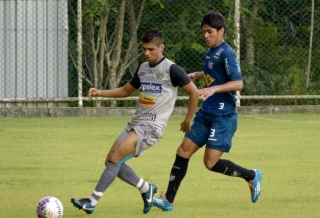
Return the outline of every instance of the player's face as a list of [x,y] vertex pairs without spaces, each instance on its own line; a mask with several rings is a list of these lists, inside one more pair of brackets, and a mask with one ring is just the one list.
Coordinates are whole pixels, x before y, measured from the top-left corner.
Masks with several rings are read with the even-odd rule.
[[164,45],[162,44],[159,46],[151,42],[147,43],[142,43],[142,47],[143,53],[144,54],[147,61],[152,65],[153,65],[160,61],[162,58],[163,57],[162,52],[164,48]]
[[207,45],[212,48],[219,46],[224,40],[224,28],[222,28],[219,30],[216,29],[206,24],[202,26],[202,28],[205,40]]

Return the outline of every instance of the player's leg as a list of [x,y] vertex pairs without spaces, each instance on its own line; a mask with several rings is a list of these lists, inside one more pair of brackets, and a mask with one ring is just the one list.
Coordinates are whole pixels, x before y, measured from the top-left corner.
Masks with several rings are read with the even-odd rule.
[[122,140],[117,140],[113,145],[109,152],[105,162],[106,168],[102,174],[99,180],[93,193],[89,198],[93,203],[94,206],[102,196],[106,190],[112,183],[118,175],[121,165],[121,163],[127,160],[133,156],[135,152],[135,146],[138,138],[135,131],[131,130]]
[[181,183],[185,176],[187,172],[188,166],[189,161],[191,157],[200,147],[195,144],[190,138],[185,137],[182,142],[177,151],[176,158],[170,173],[170,177],[166,194],[165,193],[167,200],[171,203],[173,203]]
[[214,117],[211,128],[211,133],[208,140],[205,152],[204,161],[206,168],[214,172],[220,173],[225,175],[242,178],[248,182],[252,196],[252,201],[256,202],[260,194],[260,190],[261,178],[262,174],[260,170],[250,170],[242,167],[236,164],[229,160],[221,159],[220,158],[223,152],[228,152],[231,148],[232,142],[232,138],[236,130],[237,126],[237,114],[231,115],[218,117]]
[[132,157],[135,152],[135,147],[137,140],[137,134],[133,131],[128,132],[128,130],[125,130],[119,135],[125,137],[121,140],[117,139],[114,143],[112,147],[109,152],[105,162],[106,167],[101,176],[94,190],[91,195],[87,198],[79,199],[72,198],[71,201],[76,207],[83,210],[89,214],[93,213],[95,207],[100,198],[101,198],[106,190],[116,178],[120,169],[121,165],[120,165],[122,161]]
[[153,198],[153,205],[165,211],[172,211],[173,209],[173,203],[181,183],[185,176],[187,172],[189,160],[191,157],[199,148],[196,144],[192,142],[189,138],[185,137],[183,141],[179,147],[176,156],[176,158],[172,167],[170,174],[167,190],[165,194],[157,198]]
[[[213,161],[205,161],[206,166],[209,170],[226,175],[235,177],[239,177],[245,179],[248,183],[250,189],[252,202],[255,203],[258,199],[260,195],[262,174],[261,170],[256,169],[252,170],[247,169],[240,166],[236,164],[229,160],[221,159],[219,159],[214,166],[210,168],[211,164],[208,163]],[[216,150],[207,149],[211,151],[210,152],[206,152],[206,158],[209,158],[208,155]]]
[[[143,213],[148,213],[152,205],[152,199],[154,195],[157,191],[156,185],[150,184],[142,178],[135,173],[131,167],[124,163],[122,165],[118,174],[119,178],[129,184],[135,187],[140,191],[144,204]],[[139,125],[134,127],[136,133],[138,138],[136,145],[135,156],[141,156],[144,150],[150,148],[158,142],[163,135],[163,131],[157,127],[149,125]]]
[[[118,178],[131,185],[137,187],[140,191],[145,192],[149,189],[149,185],[147,182],[143,181],[141,181],[142,178],[136,174],[132,168],[128,165],[125,163],[123,163],[118,174]],[[141,186],[137,186],[140,182]]]
[[150,209],[152,206],[152,199],[154,195],[157,191],[157,189],[156,185],[152,184],[150,184],[134,172],[134,170],[129,166],[125,163],[123,165],[122,163],[120,170],[118,174],[118,178],[119,178],[125,182],[135,187],[140,191],[144,204],[143,213],[148,213]]
[[206,167],[206,168],[214,172],[220,173],[228,176],[239,177],[245,179],[247,182],[251,180],[255,177],[255,174],[253,170],[249,170],[238,165],[229,160],[221,159],[220,160],[220,156],[224,153],[220,151],[208,148],[206,148],[204,159],[204,163]]
[[153,199],[153,205],[165,211],[173,211],[173,203],[181,183],[185,176],[187,172],[189,160],[194,153],[201,147],[203,146],[208,136],[208,129],[204,121],[207,117],[201,112],[197,112],[195,119],[190,132],[186,133],[186,134],[181,144],[178,148],[175,161],[172,167],[170,174],[167,190],[164,196],[162,196]]

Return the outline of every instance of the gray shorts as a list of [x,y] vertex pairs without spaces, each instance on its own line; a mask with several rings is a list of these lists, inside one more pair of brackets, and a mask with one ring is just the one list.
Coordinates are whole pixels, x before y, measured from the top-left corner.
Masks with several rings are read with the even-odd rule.
[[151,147],[157,143],[162,137],[163,135],[163,131],[162,129],[151,124],[147,124],[147,123],[133,125],[129,122],[127,126],[125,128],[116,139],[119,142],[125,138],[133,128],[136,133],[138,139],[136,147],[136,151],[135,156],[139,157],[140,156],[142,155],[143,151]]

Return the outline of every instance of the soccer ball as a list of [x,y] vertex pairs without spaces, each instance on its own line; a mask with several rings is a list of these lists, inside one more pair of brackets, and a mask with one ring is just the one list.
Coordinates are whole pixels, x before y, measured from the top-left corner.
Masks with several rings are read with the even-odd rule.
[[63,214],[63,206],[59,199],[56,198],[52,196],[46,196],[39,201],[37,207],[37,214],[38,218],[61,218]]

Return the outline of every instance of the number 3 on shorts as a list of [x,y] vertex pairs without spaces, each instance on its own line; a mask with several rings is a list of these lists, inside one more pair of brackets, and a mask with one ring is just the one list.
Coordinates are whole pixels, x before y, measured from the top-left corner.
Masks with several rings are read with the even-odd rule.
[[211,133],[209,137],[214,137],[215,131],[215,129],[211,129]]
[[223,109],[224,107],[224,103],[219,103],[220,106],[219,109]]

